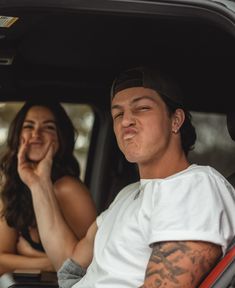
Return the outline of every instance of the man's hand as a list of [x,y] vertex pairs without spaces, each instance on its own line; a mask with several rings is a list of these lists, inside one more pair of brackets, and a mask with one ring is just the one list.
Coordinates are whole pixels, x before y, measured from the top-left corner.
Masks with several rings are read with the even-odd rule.
[[34,184],[39,182],[40,181],[46,181],[50,179],[51,173],[51,169],[53,161],[54,147],[53,143],[49,143],[49,144],[47,148],[45,156],[42,160],[37,163],[30,161],[27,156],[27,152],[29,148],[29,143],[24,140],[23,139],[18,153],[18,172],[21,179],[29,188]]

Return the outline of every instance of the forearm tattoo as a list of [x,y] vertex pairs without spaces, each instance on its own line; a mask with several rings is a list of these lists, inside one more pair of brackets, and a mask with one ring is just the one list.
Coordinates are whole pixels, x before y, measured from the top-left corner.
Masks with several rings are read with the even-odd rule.
[[215,244],[203,242],[177,242],[163,242],[152,245],[153,250],[146,270],[145,282],[142,288],[154,288],[169,287],[176,288],[190,288],[197,287],[200,281],[213,266],[221,255],[221,248]]

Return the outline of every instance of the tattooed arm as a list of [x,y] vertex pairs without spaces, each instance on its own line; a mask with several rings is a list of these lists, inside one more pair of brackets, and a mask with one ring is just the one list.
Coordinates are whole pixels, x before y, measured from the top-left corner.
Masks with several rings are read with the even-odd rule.
[[144,284],[140,288],[160,288],[164,287],[171,288],[193,288],[197,286],[203,278],[213,267],[222,254],[220,246],[207,242],[195,241],[175,242],[166,242],[156,243],[152,245],[153,250],[147,266]]

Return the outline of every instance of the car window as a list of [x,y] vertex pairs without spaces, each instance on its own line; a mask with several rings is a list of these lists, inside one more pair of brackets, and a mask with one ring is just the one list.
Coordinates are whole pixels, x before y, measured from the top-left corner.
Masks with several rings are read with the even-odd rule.
[[192,122],[196,129],[197,135],[197,139],[195,145],[195,149],[189,153],[189,159],[194,163],[205,165],[209,165],[215,168],[219,171],[226,177],[227,177],[235,171],[235,141],[232,140],[229,134],[227,129],[226,116],[225,114],[207,113],[197,112],[191,112],[192,116]]
[[[85,175],[87,160],[88,153],[90,142],[91,134],[93,126],[94,120],[94,114],[92,109],[89,105],[61,103],[65,109],[73,123],[73,124],[78,132],[78,136],[75,143],[75,149],[74,153],[80,164],[81,172],[81,179],[83,180],[85,179]],[[0,103],[0,153],[2,154],[5,148],[9,125],[17,112],[21,107],[25,103],[21,102],[13,102],[9,103]]]

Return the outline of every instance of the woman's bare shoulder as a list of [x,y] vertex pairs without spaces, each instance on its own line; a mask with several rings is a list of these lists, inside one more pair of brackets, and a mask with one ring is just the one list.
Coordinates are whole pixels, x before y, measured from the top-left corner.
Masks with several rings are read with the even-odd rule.
[[91,194],[85,185],[78,179],[68,176],[66,176],[57,181],[54,185],[55,189],[55,194],[57,199],[63,215],[66,221],[72,229],[80,240],[86,233],[88,228],[94,221],[97,215],[95,203]]
[[71,193],[74,194],[85,194],[89,194],[89,190],[81,180],[71,176],[64,176],[55,182],[54,185],[56,195],[63,197],[64,193],[65,194],[67,195]]

